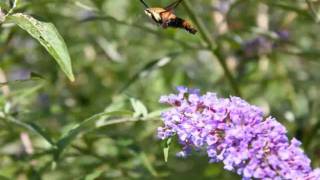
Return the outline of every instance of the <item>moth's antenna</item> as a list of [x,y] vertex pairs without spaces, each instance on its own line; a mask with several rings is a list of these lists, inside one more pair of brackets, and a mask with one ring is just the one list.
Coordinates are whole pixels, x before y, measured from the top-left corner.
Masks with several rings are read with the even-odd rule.
[[150,8],[149,7],[144,1],[145,0],[140,0],[140,1],[146,8]]
[[172,3],[166,7],[164,8],[167,10],[175,9],[182,1],[183,0],[178,0]]

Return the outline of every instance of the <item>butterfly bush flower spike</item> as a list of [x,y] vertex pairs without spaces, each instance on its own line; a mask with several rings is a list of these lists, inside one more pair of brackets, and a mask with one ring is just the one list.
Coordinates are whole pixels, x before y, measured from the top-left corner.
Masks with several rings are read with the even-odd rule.
[[222,162],[226,170],[235,172],[241,176],[243,180],[250,179],[254,179],[279,180],[283,179],[304,180],[320,180],[320,169],[312,169],[310,160],[300,147],[301,143],[296,139],[288,139],[286,128],[273,117],[269,117],[265,118],[263,112],[259,107],[251,105],[239,97],[221,98],[214,93],[209,92],[203,95],[201,95],[199,90],[190,89],[183,87],[177,87],[178,93],[160,97],[160,102],[168,104],[173,107],[161,115],[165,126],[158,128],[158,137],[163,140],[173,136],[177,135],[179,142],[182,146],[182,151],[176,155],[186,157],[193,149],[197,151],[201,150],[207,153],[210,162]]

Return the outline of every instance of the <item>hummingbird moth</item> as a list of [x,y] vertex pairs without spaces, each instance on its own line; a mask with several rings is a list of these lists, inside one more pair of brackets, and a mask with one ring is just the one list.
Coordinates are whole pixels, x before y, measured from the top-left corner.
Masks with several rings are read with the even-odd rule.
[[191,23],[181,18],[176,16],[174,13],[174,9],[180,4],[182,0],[179,0],[171,4],[164,8],[158,7],[154,7],[150,8],[144,1],[145,0],[140,0],[140,1],[146,8],[144,11],[147,16],[148,16],[163,28],[165,29],[169,27],[176,28],[180,28],[184,29],[190,33],[194,34],[198,31],[191,25]]

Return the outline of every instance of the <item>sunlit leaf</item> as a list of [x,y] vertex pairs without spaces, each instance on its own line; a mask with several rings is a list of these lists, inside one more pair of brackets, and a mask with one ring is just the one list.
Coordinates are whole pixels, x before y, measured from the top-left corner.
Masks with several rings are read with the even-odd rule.
[[87,180],[94,180],[98,178],[100,176],[102,176],[100,175],[104,172],[101,170],[96,170],[86,176],[84,179]]
[[148,115],[148,111],[144,104],[140,101],[136,99],[132,98],[131,97],[130,101],[133,108],[135,112],[134,117],[139,117],[140,115],[144,117],[146,117]]
[[14,23],[26,31],[33,37],[39,41],[40,43],[49,53],[56,61],[59,65],[62,70],[67,76],[71,81],[74,81],[74,76],[72,70],[71,60],[65,43],[63,39],[53,24],[39,21],[30,16],[20,13],[16,13],[18,14],[13,14],[7,17],[8,21]]

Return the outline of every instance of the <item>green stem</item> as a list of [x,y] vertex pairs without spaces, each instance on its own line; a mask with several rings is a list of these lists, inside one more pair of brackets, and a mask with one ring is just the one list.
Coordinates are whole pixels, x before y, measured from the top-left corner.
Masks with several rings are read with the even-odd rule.
[[310,11],[311,11],[311,14],[315,20],[316,23],[319,23],[320,22],[320,18],[315,7],[314,6],[311,0],[306,0],[306,2]]
[[207,29],[204,25],[202,21],[198,17],[193,10],[189,1],[190,0],[184,0],[183,3],[184,6],[187,12],[192,20],[198,28],[198,30],[202,38],[205,42],[208,48],[211,52],[217,59],[223,69],[228,80],[233,90],[237,96],[241,96],[241,93],[239,87],[227,65],[224,59],[224,58],[220,52],[218,45],[214,43],[212,39],[211,40],[211,36]]
[[14,0],[12,5],[9,11],[5,14],[4,15],[4,11],[3,13],[0,6],[0,24],[4,22],[5,22],[7,16],[11,15],[14,11],[17,6],[17,5],[19,1],[20,0]]
[[145,121],[160,120],[160,118],[150,117],[140,118],[136,117],[138,118],[132,117],[124,117],[126,118],[121,118],[117,119],[109,120],[104,123],[100,124],[94,129],[91,130],[95,130],[96,128],[100,128],[105,127],[111,125],[124,123],[133,122],[141,121]]
[[6,16],[11,15],[15,9],[19,1],[17,0],[15,0],[11,3],[13,3],[11,8],[7,14]]
[[81,133],[85,134],[98,128],[99,128],[111,125],[130,122],[145,121],[157,119],[156,118],[152,116],[142,117],[144,118],[136,117],[126,117],[110,120],[108,120],[102,124],[96,125],[95,122],[101,118],[106,117],[113,115],[122,114],[121,111],[116,111],[112,112],[104,112],[97,114],[94,115],[88,118],[81,123],[76,125],[75,127],[70,130],[58,140],[55,147],[54,156],[56,162],[59,158],[62,152],[67,146],[71,144],[73,140],[75,140],[77,136]]

